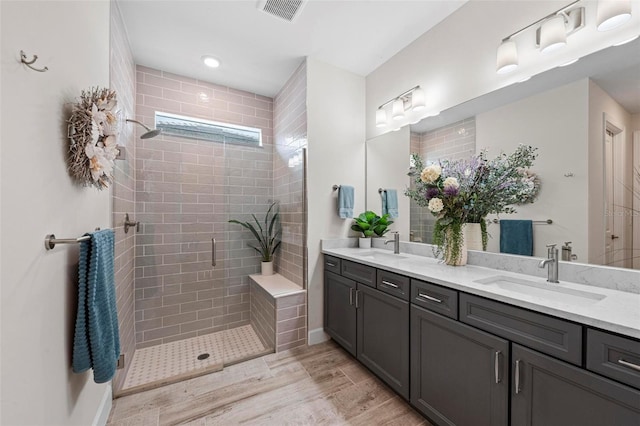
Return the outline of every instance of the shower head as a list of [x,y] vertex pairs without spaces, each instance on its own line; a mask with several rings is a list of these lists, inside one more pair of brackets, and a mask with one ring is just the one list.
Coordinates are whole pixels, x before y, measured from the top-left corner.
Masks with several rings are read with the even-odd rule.
[[138,124],[147,130],[147,132],[141,135],[140,138],[142,139],[146,139],[153,138],[161,134],[163,130],[159,129],[152,129],[147,126],[144,124],[136,120],[130,119],[126,119],[127,122],[132,122]]

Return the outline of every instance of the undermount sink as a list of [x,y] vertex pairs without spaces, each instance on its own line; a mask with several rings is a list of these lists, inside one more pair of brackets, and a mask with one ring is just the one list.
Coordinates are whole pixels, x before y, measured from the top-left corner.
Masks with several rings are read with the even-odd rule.
[[357,253],[357,256],[371,258],[375,260],[383,260],[387,261],[394,260],[405,259],[408,257],[397,254],[380,252],[380,251],[369,250],[365,250]]
[[513,291],[533,296],[537,296],[551,298],[556,301],[574,304],[593,304],[605,298],[605,295],[593,292],[568,288],[551,283],[542,283],[516,278],[504,276],[494,276],[488,278],[476,280],[474,282],[506,290]]

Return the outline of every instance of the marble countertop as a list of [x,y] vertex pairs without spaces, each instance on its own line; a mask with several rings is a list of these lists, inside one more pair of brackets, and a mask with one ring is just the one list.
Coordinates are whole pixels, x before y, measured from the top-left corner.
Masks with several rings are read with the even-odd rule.
[[[392,251],[380,249],[338,248],[323,248],[323,253],[375,267],[429,282],[535,311],[640,339],[640,294],[562,281],[556,284],[549,283],[543,278],[485,267],[470,265],[456,267],[448,266],[433,258],[403,253],[394,256]],[[533,294],[527,294],[527,287],[505,285],[501,287],[495,285],[479,283],[478,280],[491,280],[495,277],[500,277],[535,284],[538,290]],[[551,291],[546,291],[546,285],[559,290],[561,294]],[[376,252],[382,253],[378,257],[374,258]],[[593,298],[586,298],[579,295],[593,296]],[[520,291],[513,290],[520,287]]]

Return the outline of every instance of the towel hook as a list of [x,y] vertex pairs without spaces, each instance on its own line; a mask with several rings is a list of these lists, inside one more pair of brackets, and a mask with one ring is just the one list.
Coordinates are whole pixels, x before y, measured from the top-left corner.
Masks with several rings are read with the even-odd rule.
[[380,195],[382,192],[386,192],[386,189],[380,188],[379,187],[378,192]]
[[341,186],[339,185],[334,184],[332,187],[333,191],[334,191],[338,190]]
[[20,51],[21,62],[31,69],[38,72],[44,72],[48,71],[48,67],[46,65],[44,68],[40,69],[31,66],[37,61],[38,57],[35,53],[30,61],[27,60],[27,56],[24,51]]

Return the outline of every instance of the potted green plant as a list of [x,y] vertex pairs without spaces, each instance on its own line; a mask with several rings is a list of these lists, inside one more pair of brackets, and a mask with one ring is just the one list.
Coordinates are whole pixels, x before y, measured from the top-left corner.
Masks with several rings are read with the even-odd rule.
[[257,240],[258,246],[248,245],[257,251],[261,256],[261,269],[262,275],[273,275],[273,258],[276,251],[281,243],[281,238],[282,230],[278,210],[273,208],[278,204],[275,202],[270,205],[262,224],[254,214],[252,214],[256,226],[251,222],[243,222],[233,219],[228,222],[238,224],[249,230]]
[[363,235],[359,240],[359,248],[371,248],[371,237],[376,236],[383,236],[388,230],[388,226],[394,222],[389,220],[389,216],[387,213],[381,217],[372,211],[366,211],[354,219],[354,222],[351,227],[352,230],[360,233]]

